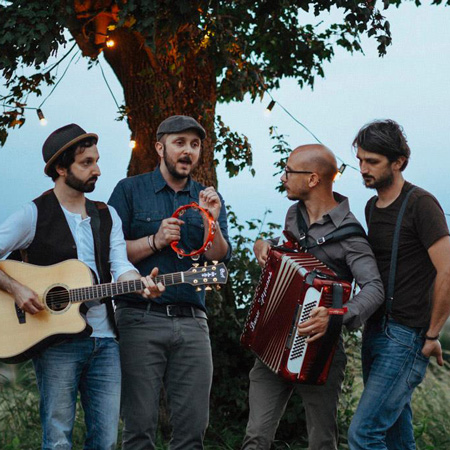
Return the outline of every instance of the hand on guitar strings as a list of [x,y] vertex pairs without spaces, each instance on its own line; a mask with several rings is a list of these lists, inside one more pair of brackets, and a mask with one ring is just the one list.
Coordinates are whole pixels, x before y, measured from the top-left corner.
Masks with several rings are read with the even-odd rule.
[[31,314],[35,314],[43,310],[45,308],[41,302],[37,293],[29,288],[17,282],[14,282],[14,288],[13,286],[12,294],[19,309],[23,311]]
[[312,309],[310,314],[310,318],[303,322],[297,325],[297,327],[299,334],[305,336],[309,336],[306,341],[308,344],[322,337],[326,332],[328,326],[329,320],[329,316],[327,308],[323,307],[317,307]]
[[155,283],[155,279],[158,274],[158,269],[156,266],[146,277],[142,277],[141,280],[146,287],[145,288],[142,293],[143,297],[148,298],[155,298],[160,296],[165,290],[165,286],[161,282]]

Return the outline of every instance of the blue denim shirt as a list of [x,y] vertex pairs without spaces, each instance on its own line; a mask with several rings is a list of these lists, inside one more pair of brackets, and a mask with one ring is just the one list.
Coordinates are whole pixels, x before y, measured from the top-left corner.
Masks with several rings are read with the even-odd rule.
[[[110,198],[108,203],[116,209],[122,220],[125,240],[135,240],[156,233],[160,226],[162,220],[171,216],[177,208],[192,202],[199,202],[199,192],[206,187],[190,178],[182,191],[174,192],[167,184],[158,167],[152,172],[124,179],[117,184]],[[169,245],[157,253],[141,261],[135,265],[141,274],[146,275],[156,266],[162,274],[185,271],[191,268],[194,261],[188,257],[180,259]],[[180,284],[167,287],[165,292],[154,301],[163,304],[170,304],[179,303],[192,305],[206,310],[204,288],[197,292],[194,286],[187,284]],[[200,248],[203,244],[204,232],[204,227],[201,215],[189,209],[181,218],[185,223],[181,228],[181,235],[180,246],[187,251]],[[225,203],[220,195],[222,206],[218,220],[223,235],[230,247],[224,260],[228,261],[231,256],[231,247],[228,235]],[[136,300],[136,295],[125,295],[120,297],[130,301]],[[202,263],[207,260],[202,256],[198,262]]]

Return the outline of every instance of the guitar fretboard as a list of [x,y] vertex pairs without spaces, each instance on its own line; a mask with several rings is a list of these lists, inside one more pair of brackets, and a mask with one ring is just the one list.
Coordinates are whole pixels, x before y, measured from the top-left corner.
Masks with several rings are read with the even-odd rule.
[[[87,287],[71,289],[69,291],[70,301],[75,302],[80,302],[92,300],[96,300],[112,296],[130,293],[143,290],[145,286],[140,279],[138,280],[132,280],[114,283],[99,284]],[[158,275],[155,279],[156,284],[160,282],[166,286],[183,283],[184,281],[184,276],[183,272],[170,273],[172,274]]]

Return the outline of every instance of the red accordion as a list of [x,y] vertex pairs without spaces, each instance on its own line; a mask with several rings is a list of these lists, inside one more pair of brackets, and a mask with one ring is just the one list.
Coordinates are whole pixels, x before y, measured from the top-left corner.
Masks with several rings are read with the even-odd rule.
[[[241,339],[243,346],[250,348],[262,362],[274,372],[290,381],[307,384],[325,384],[332,360],[339,338],[342,324],[343,304],[349,299],[351,292],[351,284],[346,281],[338,280],[335,273],[311,254],[277,247],[270,251],[252,302]],[[297,324],[307,320],[312,309],[319,306],[330,307],[330,320],[326,335],[310,343],[306,342],[307,336],[300,336],[297,331]]]

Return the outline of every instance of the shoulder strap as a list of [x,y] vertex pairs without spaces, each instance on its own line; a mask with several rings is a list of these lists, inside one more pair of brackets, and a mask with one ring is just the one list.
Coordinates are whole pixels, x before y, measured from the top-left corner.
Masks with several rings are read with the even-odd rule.
[[325,244],[325,243],[336,242],[355,236],[360,236],[368,239],[365,231],[361,225],[356,223],[352,224],[345,224],[324,236],[316,240],[316,242],[308,247],[309,249],[318,246]]
[[415,190],[416,186],[412,186],[407,193],[404,199],[400,208],[396,223],[392,245],[392,249],[390,267],[389,273],[388,284],[386,295],[386,312],[389,316],[390,312],[391,314],[393,301],[395,285],[396,270],[397,268],[398,250],[400,237],[400,233],[403,217],[411,194]]
[[307,247],[307,233],[308,227],[300,209],[300,202],[298,202],[296,210],[297,216],[297,225],[299,233],[300,239],[299,243],[301,247],[306,249]]

